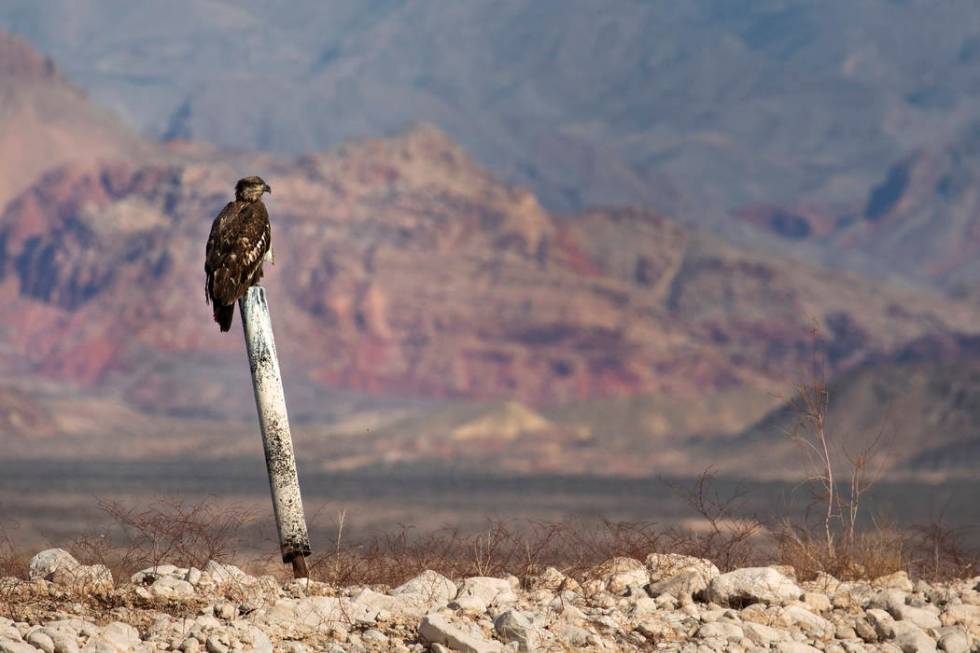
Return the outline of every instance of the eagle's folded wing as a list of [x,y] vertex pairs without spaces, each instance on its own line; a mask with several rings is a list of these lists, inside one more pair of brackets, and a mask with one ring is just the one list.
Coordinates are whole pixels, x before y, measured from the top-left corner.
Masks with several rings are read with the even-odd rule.
[[234,214],[227,214],[225,220],[219,220],[216,233],[212,228],[212,238],[209,239],[206,268],[209,272],[210,299],[224,305],[233,305],[254,281],[270,246],[271,234],[267,211],[261,201],[242,206],[238,205]]

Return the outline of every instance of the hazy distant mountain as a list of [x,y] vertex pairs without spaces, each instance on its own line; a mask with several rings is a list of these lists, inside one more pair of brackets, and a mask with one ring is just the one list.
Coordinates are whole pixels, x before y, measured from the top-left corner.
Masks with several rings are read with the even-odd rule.
[[510,0],[502,2],[433,3],[416,0],[234,2],[230,0],[134,3],[123,0],[9,0],[0,7],[0,24],[26,35],[63,65],[71,77],[145,133],[155,136],[202,139],[228,147],[307,153],[357,137],[393,133],[421,120],[436,124],[506,179],[532,188],[548,207],[566,210],[610,202],[654,205],[689,221],[720,223],[729,209],[762,202],[853,201],[863,197],[893,163],[922,145],[948,140],[980,111],[980,5],[970,1],[806,0],[670,1]]
[[[6,419],[25,424],[3,436],[27,438],[32,413],[56,415],[45,439],[28,448],[33,456],[67,450],[95,457],[191,451],[207,436],[211,455],[235,455],[242,445],[234,426],[249,406],[248,380],[239,337],[218,334],[201,294],[201,250],[211,217],[228,198],[230,181],[246,170],[261,169],[276,191],[270,201],[278,259],[266,277],[292,405],[309,430],[327,433],[306,450],[331,466],[355,466],[379,462],[495,460],[500,470],[570,472],[601,468],[608,472],[697,471],[703,460],[684,455],[684,435],[741,427],[770,406],[765,394],[791,382],[815,355],[829,358],[832,372],[841,372],[921,336],[976,329],[980,316],[969,306],[739,250],[648,211],[592,211],[568,217],[547,213],[527,191],[499,184],[434,127],[420,127],[395,139],[363,141],[297,160],[177,150],[165,161],[67,165],[49,172],[9,204],[0,218],[0,299],[9,309],[0,319],[5,355],[3,369],[21,389],[49,381],[75,388],[75,403],[55,393],[48,407]],[[341,391],[376,397],[348,421],[349,403],[323,400]],[[438,409],[385,410],[386,405],[407,399],[447,402]],[[586,412],[575,410],[583,398],[593,402]],[[651,393],[657,401],[625,401]],[[465,403],[480,399],[493,403],[475,408]]]
[[980,300],[980,122],[973,122],[963,129],[951,140],[924,147],[894,163],[863,199],[844,206],[802,203],[780,206],[757,206],[740,211],[737,217],[773,232],[788,242],[818,247],[825,261],[833,263],[858,253],[912,279],[944,288],[955,296]]
[[21,39],[0,30],[0,157],[0,209],[11,198],[32,183],[39,174],[52,167],[71,161],[92,161],[101,158],[118,158],[141,154],[145,157],[152,147],[118,121],[117,117],[88,101],[83,92],[63,79],[52,61],[37,52]]
[[[683,436],[737,431],[773,406],[768,393],[793,382],[815,354],[828,359],[831,373],[843,373],[894,352],[914,340],[979,329],[979,309],[920,291],[911,292],[726,244],[648,209],[595,209],[568,216],[549,212],[527,190],[503,184],[438,128],[422,125],[389,139],[367,139],[301,157],[235,152],[182,143],[159,146],[132,136],[63,82],[44,58],[12,40],[12,55],[2,60],[7,93],[25,109],[0,114],[0,134],[25,134],[47,168],[0,211],[0,426],[6,456],[149,457],[206,449],[214,458],[241,453],[242,415],[253,415],[240,338],[219,335],[203,302],[201,256],[211,218],[228,199],[234,178],[259,170],[276,190],[270,201],[278,261],[266,274],[292,407],[312,441],[305,449],[325,465],[353,467],[372,463],[476,460],[513,471],[697,472],[706,462],[687,450]],[[83,143],[80,152],[101,155],[65,162],[55,143]],[[946,445],[968,446],[969,427],[958,421]],[[18,162],[18,141],[0,159]],[[25,123],[36,108],[45,120]]]
[[[10,279],[11,301],[46,309],[24,309],[34,328],[14,330],[26,356],[52,373],[88,383],[144,371],[161,357],[147,355],[143,348],[171,350],[176,357],[239,348],[236,340],[216,334],[200,301],[200,250],[212,217],[227,198],[237,170],[260,168],[277,192],[270,200],[281,259],[267,277],[297,365],[316,383],[374,393],[436,397],[513,398],[540,403],[653,392],[687,396],[745,385],[764,390],[800,370],[815,348],[829,356],[835,371],[932,331],[977,329],[976,310],[924,293],[909,293],[786,260],[747,253],[646,210],[596,210],[569,217],[547,213],[529,192],[498,183],[441,132],[425,125],[392,140],[369,140],[293,160],[247,157],[174,155],[169,162],[80,165],[54,169],[8,205],[0,220],[0,279]],[[133,391],[148,396],[155,387],[145,379]],[[814,319],[821,332],[810,336]]]
[[[980,339],[973,337],[930,336],[917,340],[889,355],[873,358],[830,383],[827,429],[835,459],[843,470],[848,468],[847,456],[855,457],[877,440],[875,465],[897,472],[927,474],[931,472],[975,478],[980,456],[980,437],[976,426],[980,417]],[[789,402],[747,429],[739,438],[706,441],[704,449],[719,457],[730,470],[749,470],[761,456],[772,464],[771,472],[783,476],[793,460],[799,463],[802,451],[787,435],[796,432],[800,418],[799,410]]]

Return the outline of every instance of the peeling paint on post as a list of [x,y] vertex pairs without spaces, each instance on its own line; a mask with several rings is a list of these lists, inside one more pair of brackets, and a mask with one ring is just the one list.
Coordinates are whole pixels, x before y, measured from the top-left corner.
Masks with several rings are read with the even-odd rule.
[[307,577],[305,558],[310,554],[309,538],[302,503],[285,401],[265,291],[261,286],[252,286],[239,302],[269,478],[283,561],[292,564],[295,578]]

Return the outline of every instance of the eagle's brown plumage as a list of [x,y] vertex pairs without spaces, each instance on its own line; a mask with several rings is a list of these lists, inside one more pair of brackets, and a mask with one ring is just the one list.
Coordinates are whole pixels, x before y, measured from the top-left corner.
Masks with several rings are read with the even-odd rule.
[[239,180],[236,185],[234,201],[228,203],[215,219],[212,225],[206,248],[205,270],[206,274],[206,301],[213,305],[213,316],[223,333],[229,330],[233,319],[235,303],[248,289],[263,277],[262,267],[264,259],[271,246],[271,228],[266,207],[260,198],[264,192],[271,192],[271,188],[259,177],[251,176]]

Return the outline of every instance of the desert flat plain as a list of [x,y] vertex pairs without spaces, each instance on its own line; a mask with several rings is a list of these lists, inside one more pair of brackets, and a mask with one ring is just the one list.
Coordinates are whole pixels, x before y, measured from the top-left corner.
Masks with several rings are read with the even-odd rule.
[[351,512],[372,527],[407,516],[427,526],[460,519],[471,525],[521,501],[521,518],[560,518],[574,513],[625,519],[684,519],[683,505],[655,478],[684,479],[713,466],[724,479],[750,479],[760,496],[749,508],[766,513],[783,505],[807,470],[798,448],[785,434],[794,423],[792,388],[820,365],[831,387],[830,431],[856,451],[881,435],[884,472],[880,509],[922,520],[947,505],[951,518],[968,521],[980,446],[975,426],[980,397],[980,305],[971,287],[980,237],[968,187],[974,171],[962,154],[924,153],[897,165],[846,222],[841,205],[745,209],[732,219],[771,238],[897,251],[922,237],[919,207],[938,184],[960,221],[937,235],[920,259],[906,254],[901,275],[885,278],[802,261],[777,247],[749,248],[649,207],[548,210],[531,190],[507,184],[436,126],[422,123],[385,138],[364,138],[303,155],[233,150],[186,140],[158,142],[137,134],[92,101],[19,37],[0,35],[0,145],[5,168],[0,180],[0,402],[0,510],[35,540],[65,536],[97,518],[92,497],[216,496],[268,510],[248,370],[238,333],[220,335],[203,300],[202,254],[211,219],[230,197],[233,180],[260,169],[270,184],[276,263],[266,275],[303,479],[312,503]]

